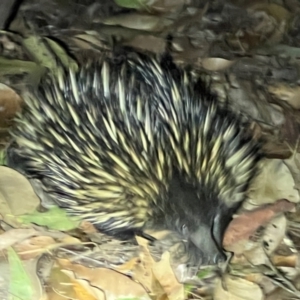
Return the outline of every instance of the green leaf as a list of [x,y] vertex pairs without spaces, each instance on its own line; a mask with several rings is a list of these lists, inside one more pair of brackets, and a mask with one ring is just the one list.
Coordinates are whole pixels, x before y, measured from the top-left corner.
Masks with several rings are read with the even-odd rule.
[[54,56],[48,48],[41,38],[34,35],[33,35],[23,39],[23,44],[26,49],[31,55],[37,63],[51,70],[56,70],[58,67],[57,63]]
[[6,164],[6,154],[4,149],[3,149],[1,150],[0,151],[0,166],[2,166]]
[[10,59],[3,57],[0,56],[0,75],[10,75],[26,73],[32,73],[37,71],[37,70],[41,68],[36,64],[34,62],[18,60]]
[[78,69],[78,65],[77,64],[67,53],[65,49],[61,47],[58,43],[48,38],[45,38],[45,40],[56,55],[57,55],[64,66],[71,69],[75,71]]
[[46,226],[50,229],[65,231],[71,230],[78,227],[80,221],[76,218],[68,216],[65,210],[58,207],[55,207],[51,208],[46,212],[41,213],[37,211],[31,214],[27,214],[19,217],[17,218],[22,222],[26,224],[33,223],[37,224],[41,226]]
[[198,272],[197,276],[199,279],[204,279],[208,276],[214,271],[214,267],[208,267],[204,269],[199,271],[199,274]]
[[145,7],[148,0],[115,0],[115,3],[121,7],[134,9],[138,9],[143,8]]
[[32,283],[29,276],[28,275],[25,270],[22,262],[17,254],[14,250],[14,249],[10,247],[7,252],[8,253],[8,257],[10,272],[10,276],[9,293],[14,296],[12,296],[12,299],[32,300],[33,299],[33,295],[34,293],[32,289]]

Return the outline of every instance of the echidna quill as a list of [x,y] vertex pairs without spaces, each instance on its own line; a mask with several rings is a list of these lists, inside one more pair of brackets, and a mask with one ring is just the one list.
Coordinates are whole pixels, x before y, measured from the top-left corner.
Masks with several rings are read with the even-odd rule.
[[[209,264],[223,261],[225,256],[221,246],[224,232],[234,213],[246,197],[247,188],[257,171],[257,165],[260,159],[260,146],[251,136],[239,116],[220,106],[214,96],[210,95],[193,72],[175,66],[171,61],[136,54],[124,56],[120,61],[104,57],[100,61],[81,66],[77,72],[70,71],[62,72],[58,75],[47,75],[41,82],[37,90],[26,93],[24,110],[16,119],[16,125],[11,134],[18,149],[18,159],[12,155],[16,153],[11,146],[8,152],[9,165],[24,172],[29,178],[39,178],[44,189],[57,203],[71,214],[92,222],[100,231],[119,238],[129,238],[148,229],[171,230],[181,235],[186,242],[186,251],[193,261]],[[16,166],[15,161],[23,162]]]

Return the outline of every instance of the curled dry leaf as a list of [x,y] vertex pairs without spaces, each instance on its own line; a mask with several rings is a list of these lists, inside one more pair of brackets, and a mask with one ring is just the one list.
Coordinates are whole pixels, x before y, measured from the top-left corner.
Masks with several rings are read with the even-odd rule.
[[[249,281],[240,278],[227,275],[223,278],[224,282],[224,286],[220,278],[216,285],[214,292],[214,298],[212,299],[219,300],[229,299],[232,300],[263,300],[264,296],[262,291],[258,285]],[[224,289],[223,286],[227,287],[227,290]]]
[[248,209],[254,206],[256,207],[261,204],[272,203],[280,199],[286,199],[291,202],[298,203],[299,201],[299,192],[295,189],[295,185],[293,177],[287,166],[286,166],[282,160],[278,159],[267,159],[262,162],[261,166],[261,170],[259,174],[255,179],[252,184],[250,188],[249,196],[249,200],[245,202],[243,206]]

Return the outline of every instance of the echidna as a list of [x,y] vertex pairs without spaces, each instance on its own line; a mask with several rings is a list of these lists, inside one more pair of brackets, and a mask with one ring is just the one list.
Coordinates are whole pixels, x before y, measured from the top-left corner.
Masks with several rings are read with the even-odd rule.
[[[257,164],[260,158],[260,146],[247,131],[239,116],[220,106],[193,72],[175,66],[173,62],[131,53],[118,61],[107,57],[98,62],[82,66],[78,72],[68,71],[55,76],[49,75],[42,80],[37,91],[27,93],[24,97],[26,105],[22,113],[16,119],[16,126],[12,133],[19,150],[19,157],[22,162],[22,170],[29,178],[40,178],[44,189],[58,204],[72,214],[92,222],[101,231],[117,237],[128,238],[147,229],[167,229],[181,234],[187,242],[188,253],[204,263],[214,263],[223,260],[222,242],[223,234],[235,211],[245,199],[248,186],[257,171]],[[15,159],[9,159],[13,168]]]

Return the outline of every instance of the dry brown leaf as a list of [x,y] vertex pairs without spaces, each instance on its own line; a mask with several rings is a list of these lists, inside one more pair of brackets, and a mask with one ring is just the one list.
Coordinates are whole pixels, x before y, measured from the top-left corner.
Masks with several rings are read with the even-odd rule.
[[80,224],[79,228],[85,233],[90,234],[99,232],[92,223],[91,223],[87,221],[82,221]]
[[[71,282],[73,283],[73,287],[76,293],[78,299],[87,300],[106,300],[105,299],[104,295],[101,299],[98,296],[97,298],[90,294],[87,290],[83,288],[83,286],[74,280]],[[83,280],[82,282],[84,282]]]
[[139,265],[140,263],[140,258],[136,257],[135,257],[123,264],[115,267],[114,270],[118,271],[119,272],[124,274],[128,274],[132,273],[135,269],[138,263]]
[[210,58],[204,58],[202,61],[202,67],[207,70],[210,71],[221,71],[229,68],[236,62],[225,59],[216,57],[212,57]]
[[273,282],[271,278],[268,277],[261,273],[251,273],[247,274],[243,274],[244,276],[243,278],[248,281],[255,283],[253,284],[258,284],[265,294],[269,293],[273,291],[275,287]]
[[271,220],[266,227],[264,231],[263,238],[264,243],[266,252],[269,256],[270,255],[275,251],[282,241],[284,239],[287,227],[287,220],[284,214],[280,214]]
[[245,248],[247,248],[247,251],[244,251],[243,254],[247,259],[249,261],[254,265],[260,265],[269,264],[269,256],[275,251],[278,246],[282,241],[285,235],[286,227],[286,218],[284,215],[280,215],[272,220],[268,225],[262,237],[255,242],[249,242]]
[[251,8],[252,9],[256,11],[263,11],[267,13],[269,15],[273,17],[279,22],[285,21],[289,21],[291,17],[291,13],[283,7],[277,4],[271,3],[263,3],[259,2],[250,6]]
[[[138,243],[142,248],[141,255],[140,253],[141,264],[136,266],[134,273],[134,278],[140,282],[152,292],[155,296],[161,296],[166,295],[167,299],[171,300],[176,299],[184,299],[184,289],[183,284],[179,283],[171,267],[170,262],[170,253],[166,252],[162,255],[162,259],[158,262],[154,261],[149,251],[148,246],[148,241],[140,237],[136,237]],[[166,234],[166,231],[162,232],[159,232],[158,235]]]
[[158,16],[142,14],[132,13],[128,13],[126,14],[118,14],[120,15],[110,17],[102,21],[101,19],[101,22],[107,25],[117,25],[133,29],[143,30],[146,31],[159,32],[169,25],[171,25],[172,21]]
[[[231,221],[227,229],[223,240],[223,244],[226,249],[233,252],[238,253],[242,253],[250,237],[253,236],[258,229],[259,228],[269,222],[277,214],[281,212],[289,211],[296,206],[293,204],[285,200],[280,200],[274,204],[261,207],[253,211],[247,212],[239,215]],[[285,226],[284,228],[279,227],[280,230],[285,230]],[[276,238],[273,239],[276,241]],[[279,234],[277,237],[279,238]]]
[[221,279],[219,279],[216,285],[214,292],[214,300],[241,300],[263,300],[264,296],[262,291],[257,284],[251,282],[237,277],[227,275],[223,277],[224,282],[224,286],[226,286],[227,290],[224,289],[222,285]]
[[163,289],[167,295],[169,300],[181,300],[185,298],[184,295],[184,288],[183,284],[179,283],[175,276],[173,271],[170,265],[170,252],[166,252],[162,255],[162,259],[154,265],[153,269],[153,273],[156,278],[159,282]]
[[50,300],[62,300],[67,298],[68,299],[76,299],[77,294],[73,287],[72,279],[63,272],[60,268],[56,266],[56,267],[52,268],[50,275],[49,280],[47,283],[48,289],[47,294]]
[[73,264],[69,261],[64,259],[59,259],[58,262],[61,267],[69,271],[74,272],[76,278],[86,280],[93,286],[98,288],[102,290],[105,294],[106,300],[114,300],[123,297],[140,297],[140,299],[150,299],[143,287],[126,276],[112,270],[103,268],[95,268],[91,269],[77,264]]
[[299,201],[299,193],[295,188],[295,184],[291,173],[288,168],[284,163],[284,161],[277,159],[266,160],[261,163],[262,168],[259,174],[252,183],[249,194],[249,200],[244,203],[243,207],[249,209],[252,207],[256,207],[261,204],[272,203],[280,199],[286,199],[291,202],[298,203]]
[[4,219],[11,215],[16,216],[24,214],[33,212],[40,202],[39,198],[36,196],[30,183],[25,177],[16,171],[8,167],[0,166],[0,212]]
[[128,46],[133,47],[137,49],[146,50],[152,52],[152,53],[161,54],[165,51],[166,44],[166,40],[162,38],[153,36],[145,35],[136,35],[130,40],[124,43],[125,46]]
[[164,294],[163,290],[153,275],[153,270],[152,272],[153,267],[155,264],[155,262],[150,253],[148,247],[148,241],[142,237],[136,236],[136,239],[141,248],[140,255],[139,254],[140,259],[140,263],[136,265],[134,270],[133,273],[133,278],[137,281],[142,284],[145,289],[148,293],[151,292],[155,295],[162,295]]
[[293,108],[298,109],[300,109],[300,87],[298,86],[293,86],[293,87],[287,84],[283,83],[277,83],[276,86],[270,86],[268,87],[268,91],[272,94],[278,99],[285,101],[290,104]]
[[5,127],[10,124],[11,119],[15,116],[16,113],[21,111],[21,105],[22,101],[18,94],[6,85],[0,83],[0,129],[1,127]]
[[57,242],[51,237],[47,236],[37,236],[29,239],[27,239],[22,242],[15,245],[14,248],[15,250],[21,258],[26,260],[29,259],[36,257],[45,252],[51,250],[56,246],[57,246]]
[[70,278],[74,278],[72,281],[73,285],[73,288],[76,293],[77,297],[78,300],[105,300],[105,296],[103,292],[98,289],[91,286],[88,282],[84,280],[80,280],[75,278],[74,277],[74,273],[64,270],[63,272],[69,276]]
[[294,268],[298,265],[299,261],[299,256],[295,254],[287,256],[276,255],[275,254],[273,258],[272,256],[272,261],[275,266],[281,266]]
[[295,182],[295,189],[297,189],[299,194],[300,188],[300,154],[298,153],[296,154],[294,154],[291,158],[284,160],[284,162],[289,169],[292,175]]
[[0,235],[0,250],[3,250],[17,243],[27,239],[37,234],[37,231],[33,229],[12,229]]

